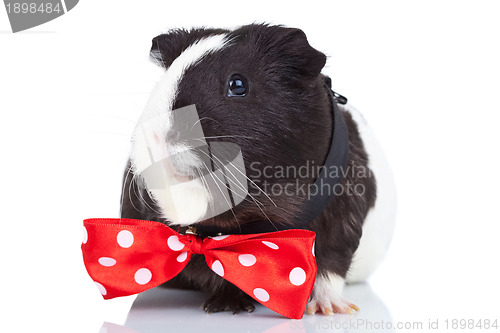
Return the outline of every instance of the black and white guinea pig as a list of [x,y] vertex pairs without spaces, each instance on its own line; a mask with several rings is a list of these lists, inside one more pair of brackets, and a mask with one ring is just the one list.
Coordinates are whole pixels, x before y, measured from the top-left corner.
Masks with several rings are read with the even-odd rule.
[[[131,155],[124,176],[121,217],[163,222],[180,232],[186,232],[187,227],[198,227],[203,237],[240,232],[245,224],[257,221],[267,221],[273,227],[293,224],[307,199],[307,193],[292,188],[315,182],[314,172],[291,182],[291,175],[283,177],[272,171],[323,165],[330,148],[333,126],[331,100],[325,87],[325,77],[321,72],[327,57],[309,45],[305,33],[298,29],[262,24],[251,24],[234,30],[212,29],[173,30],[153,38],[151,57],[166,70],[152,93],[140,121],[147,119],[157,119],[145,134],[139,125],[132,139]],[[392,178],[380,149],[359,113],[348,105],[338,105],[347,126],[349,153],[345,173],[341,185],[356,190],[339,193],[329,203],[306,227],[316,233],[315,249],[318,272],[307,313],[350,313],[358,307],[341,296],[345,282],[363,281],[373,272],[383,257],[392,234],[395,208]],[[150,163],[149,152],[139,142],[144,135],[149,136],[156,150],[174,151],[181,146],[172,130],[172,111],[192,104],[196,106],[206,142],[231,142],[240,147],[246,170],[249,192],[248,196],[231,210],[203,220],[204,213],[213,199],[202,182],[194,183],[176,194],[178,204],[174,207],[168,199],[141,185],[140,174]],[[208,294],[204,306],[206,312],[251,310],[255,307],[251,298],[210,270],[201,256],[195,254],[185,269],[165,286],[201,290]],[[199,160],[194,153],[181,159],[172,158],[166,171],[171,177],[189,178]],[[269,190],[287,184],[287,195]]]

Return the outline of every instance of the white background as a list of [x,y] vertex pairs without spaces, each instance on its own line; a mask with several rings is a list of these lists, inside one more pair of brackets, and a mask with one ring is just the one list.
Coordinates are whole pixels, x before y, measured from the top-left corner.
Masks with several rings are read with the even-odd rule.
[[499,183],[500,59],[500,5],[495,1],[248,1],[133,1],[100,1],[82,0],[71,12],[53,21],[22,33],[12,34],[5,11],[0,8],[0,60],[1,228],[0,232],[2,331],[25,332],[32,330],[49,331],[97,332],[104,319],[122,325],[133,297],[104,302],[84,270],[80,251],[82,219],[90,217],[117,217],[122,173],[127,156],[131,131],[160,72],[147,60],[151,38],[169,28],[200,26],[231,27],[254,22],[279,23],[304,29],[312,45],[330,56],[324,72],[332,77],[334,89],[346,96],[365,115],[384,147],[394,171],[399,197],[398,222],[390,252],[384,264],[371,279],[371,286],[386,305],[395,321],[427,321],[431,319],[500,318],[498,256],[500,252]]

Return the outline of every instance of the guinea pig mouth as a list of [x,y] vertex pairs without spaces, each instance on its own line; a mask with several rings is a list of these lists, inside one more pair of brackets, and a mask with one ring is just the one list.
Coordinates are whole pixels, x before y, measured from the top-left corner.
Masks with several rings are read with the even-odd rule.
[[176,173],[175,175],[174,173],[174,178],[179,182],[186,182],[190,181],[194,179],[194,177],[189,175],[184,175]]
[[190,181],[196,178],[193,171],[193,166],[187,165],[181,161],[177,161],[175,156],[165,158],[162,162],[163,166],[167,174],[178,182],[181,183]]
[[189,173],[181,172],[176,170],[172,172],[171,175],[176,181],[180,183],[187,182],[191,181],[197,178],[196,176],[191,173]]

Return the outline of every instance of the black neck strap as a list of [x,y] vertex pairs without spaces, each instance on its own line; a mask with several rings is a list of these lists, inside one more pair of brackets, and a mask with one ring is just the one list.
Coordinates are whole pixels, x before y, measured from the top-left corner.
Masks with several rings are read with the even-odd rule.
[[[331,89],[331,79],[325,76],[325,87],[330,98],[332,108],[333,120],[333,133],[330,146],[330,150],[314,184],[312,184],[309,193],[308,198],[301,212],[292,225],[281,225],[276,223],[272,224],[265,220],[247,223],[234,230],[227,230],[226,233],[237,234],[245,234],[260,233],[299,228],[304,228],[323,211],[335,196],[336,188],[343,180],[343,175],[346,169],[349,153],[348,130],[343,116],[337,104],[347,104],[347,99],[343,96],[338,94]],[[192,231],[201,236],[214,236],[222,231],[215,227],[195,224],[191,227],[187,228],[179,228],[178,232],[183,232],[187,229]]]
[[310,189],[310,195],[303,208],[301,213],[297,218],[294,225],[297,227],[305,227],[324,210],[334,197],[338,190],[337,186],[342,182],[344,173],[346,169],[349,152],[348,132],[345,120],[337,104],[346,104],[348,99],[331,90],[331,81],[328,77],[325,81],[325,86],[330,97],[333,115],[333,133],[329,151],[324,164],[315,182]]

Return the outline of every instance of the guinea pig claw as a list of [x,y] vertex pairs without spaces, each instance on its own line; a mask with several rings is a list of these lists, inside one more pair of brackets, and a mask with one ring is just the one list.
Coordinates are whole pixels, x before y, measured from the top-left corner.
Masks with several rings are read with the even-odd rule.
[[347,302],[343,303],[345,304],[332,304],[335,312],[337,313],[344,314],[348,314],[352,315],[356,312],[359,312],[359,307],[354,304]]
[[336,313],[339,314],[349,314],[351,315],[360,310],[358,306],[345,300],[341,300],[331,301],[326,302],[319,300],[312,300],[308,305],[306,311],[307,315],[313,315],[317,313],[321,313],[328,316],[331,316]]
[[322,308],[322,312],[326,315],[330,316],[334,314],[333,310],[327,307],[323,309]]
[[357,312],[361,311],[360,310],[359,307],[354,304],[349,304],[349,307]]
[[310,302],[307,307],[306,312],[309,315],[313,315],[317,312],[318,308],[317,303],[315,302]]

